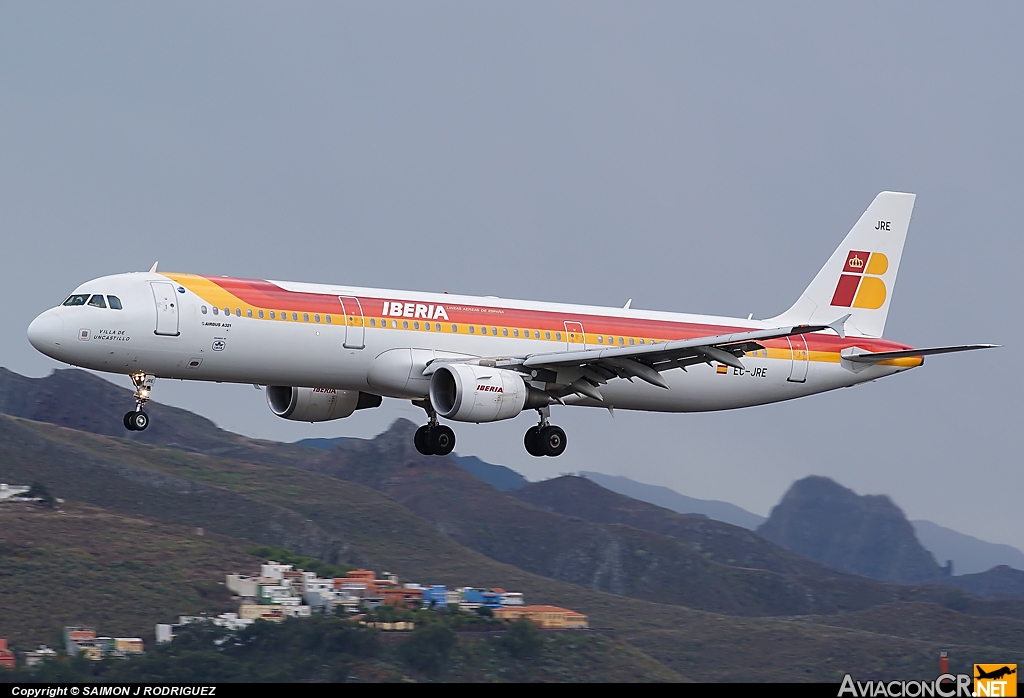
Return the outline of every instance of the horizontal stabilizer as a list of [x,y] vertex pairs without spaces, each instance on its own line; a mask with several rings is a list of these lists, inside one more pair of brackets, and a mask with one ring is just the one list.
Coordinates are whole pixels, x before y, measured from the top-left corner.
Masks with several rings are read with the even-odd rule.
[[913,357],[920,357],[998,347],[1000,345],[988,344],[976,344],[972,345],[965,345],[918,349],[882,352],[861,352],[854,348],[842,351],[842,359],[856,363],[862,363],[871,364],[889,360]]

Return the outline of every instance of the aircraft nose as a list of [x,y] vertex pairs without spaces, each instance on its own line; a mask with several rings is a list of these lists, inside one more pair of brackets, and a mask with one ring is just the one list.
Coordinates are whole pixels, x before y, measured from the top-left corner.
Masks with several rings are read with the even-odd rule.
[[63,339],[64,327],[62,319],[50,310],[36,317],[28,327],[27,333],[30,343],[38,350],[44,353],[57,347]]

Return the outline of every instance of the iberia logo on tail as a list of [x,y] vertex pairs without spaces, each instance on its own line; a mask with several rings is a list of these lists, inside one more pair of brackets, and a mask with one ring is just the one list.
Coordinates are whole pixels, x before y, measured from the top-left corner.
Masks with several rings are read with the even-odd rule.
[[886,297],[886,286],[880,277],[888,270],[888,258],[880,252],[850,251],[831,302],[831,306],[871,309],[878,309],[884,304]]

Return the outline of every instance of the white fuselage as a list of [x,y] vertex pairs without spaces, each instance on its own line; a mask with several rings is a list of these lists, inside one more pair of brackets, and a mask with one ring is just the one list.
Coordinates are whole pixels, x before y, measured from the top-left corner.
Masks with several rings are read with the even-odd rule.
[[[421,372],[434,357],[510,357],[601,346],[624,346],[771,327],[761,321],[659,312],[324,285],[231,279],[180,274],[128,273],[95,279],[80,286],[74,294],[116,296],[122,310],[85,304],[59,306],[43,312],[30,326],[29,339],[40,352],[71,365],[118,374],[144,373],[166,378],[349,390],[402,399],[425,399],[429,381]],[[920,358],[856,367],[840,359],[840,351],[852,346],[871,351],[903,349],[907,346],[873,338],[816,333],[767,342],[765,349],[742,356],[743,370],[712,363],[664,371],[668,391],[642,381],[613,380],[601,387],[604,403],[577,395],[566,398],[565,403],[639,410],[678,412],[730,409],[787,400],[881,378],[920,364]]]

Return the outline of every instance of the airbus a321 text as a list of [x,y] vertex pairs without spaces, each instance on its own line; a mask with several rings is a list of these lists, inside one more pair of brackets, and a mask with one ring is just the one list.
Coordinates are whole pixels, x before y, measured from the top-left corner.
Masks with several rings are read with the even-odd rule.
[[422,454],[448,455],[456,444],[453,430],[438,420],[481,423],[509,419],[533,409],[540,418],[523,439],[530,455],[558,456],[566,449],[566,433],[548,421],[552,404],[666,412],[725,410],[787,400],[875,380],[922,365],[925,356],[995,346],[975,345],[917,348],[881,338],[916,196],[885,191],[877,197],[792,307],[767,320],[742,319],[612,308],[315,284],[214,277],[156,271],[108,276],[83,283],[62,304],[39,315],[28,328],[29,340],[38,351],[68,364],[132,377],[136,406],[123,417],[127,430],[145,430],[150,421],[145,409],[156,377],[263,385],[273,414],[289,420],[316,422],[346,418],[356,410],[380,406],[383,397],[408,400],[425,410],[428,422],[415,433],[415,445]]

